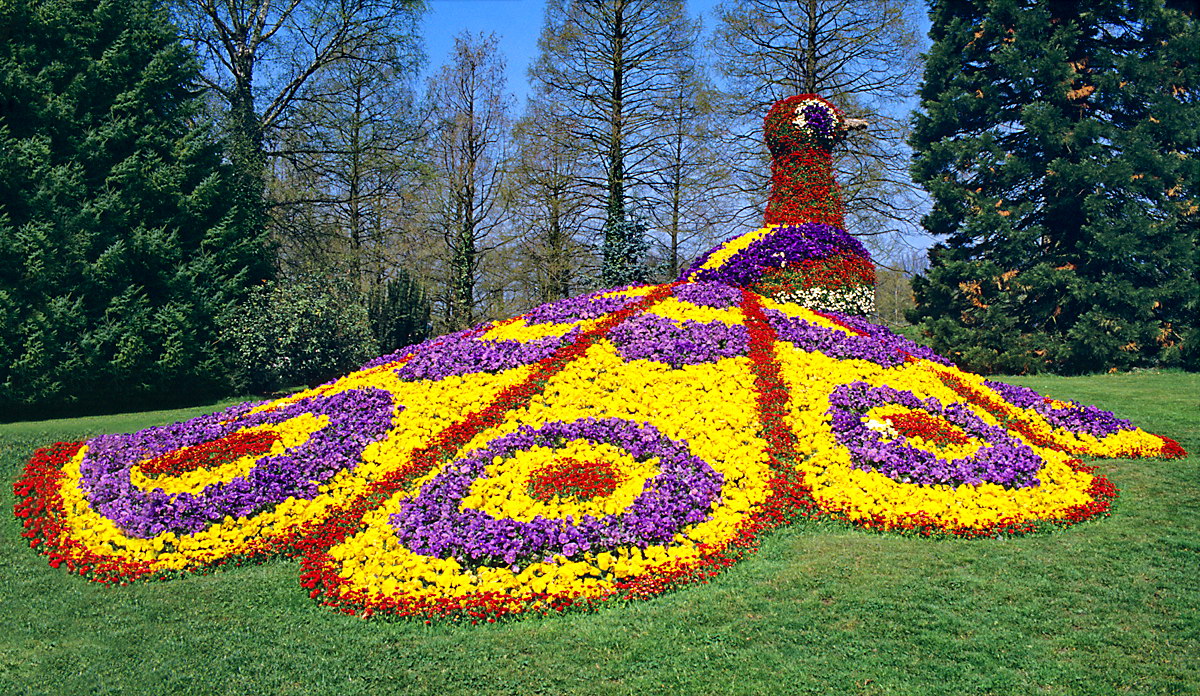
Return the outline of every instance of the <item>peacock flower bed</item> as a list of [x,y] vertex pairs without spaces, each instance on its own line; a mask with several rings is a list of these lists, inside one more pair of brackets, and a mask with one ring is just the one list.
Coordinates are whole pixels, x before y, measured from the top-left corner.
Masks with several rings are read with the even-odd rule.
[[15,488],[27,539],[52,563],[106,584],[159,578],[284,554],[299,558],[301,583],[313,597],[342,611],[485,621],[509,614],[595,606],[607,600],[646,598],[683,583],[705,581],[753,548],[763,533],[801,517],[828,518],[888,532],[987,538],[1067,525],[1107,513],[1117,490],[1079,457],[1180,457],[1183,449],[1108,412],[967,374],[927,349],[855,315],[870,310],[863,291],[874,276],[865,250],[841,228],[836,188],[825,172],[787,170],[794,153],[812,170],[846,129],[842,115],[824,100],[807,95],[779,102],[768,117],[768,137],[780,169],[765,228],[733,237],[700,259],[674,283],[602,291],[537,307],[525,315],[445,336],[379,358],[337,381],[272,402],[249,403],[173,425],[49,446],[34,455]]

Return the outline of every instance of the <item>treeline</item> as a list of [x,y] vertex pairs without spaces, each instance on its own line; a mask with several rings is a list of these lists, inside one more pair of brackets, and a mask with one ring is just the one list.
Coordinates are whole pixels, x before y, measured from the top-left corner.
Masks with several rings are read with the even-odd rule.
[[[795,93],[819,92],[872,126],[836,154],[851,229],[880,259],[880,319],[903,325],[914,274],[918,307],[907,315],[939,350],[974,370],[1076,371],[1196,363],[1198,147],[1196,21],[1192,4],[1167,0],[1105,0],[1099,3],[938,0],[930,5],[934,40],[923,75],[915,8],[898,0],[728,0],[716,6],[708,35],[683,0],[547,0],[527,101],[518,105],[504,81],[505,61],[495,35],[460,35],[449,56],[423,56],[419,29],[424,4],[411,0],[246,0],[11,0],[0,4],[0,418],[23,418],[76,410],[135,408],[248,390],[261,393],[324,380],[400,346],[589,290],[634,282],[670,280],[706,247],[760,221],[770,182],[760,120],[772,102]],[[941,240],[926,261],[904,244],[923,224]],[[907,106],[920,81],[920,108],[912,121]]]
[[[759,133],[762,114],[774,99],[805,91],[820,91],[878,126],[840,161],[858,229],[885,241],[913,219],[897,101],[911,92],[918,66],[915,20],[902,2],[729,1],[718,7],[709,37],[682,0],[547,1],[528,102],[518,105],[504,82],[505,61],[494,35],[461,35],[425,81],[419,28],[423,4],[409,0],[369,0],[224,3],[218,0],[12,0],[0,11],[0,417],[21,418],[78,410],[134,408],[244,390],[264,392],[327,379],[381,352],[589,289],[672,277],[706,247],[759,220],[769,181]],[[764,32],[789,39],[763,43]]]

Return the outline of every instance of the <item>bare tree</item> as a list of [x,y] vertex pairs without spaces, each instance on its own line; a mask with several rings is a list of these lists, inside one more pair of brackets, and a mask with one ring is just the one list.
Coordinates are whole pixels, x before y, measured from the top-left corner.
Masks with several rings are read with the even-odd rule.
[[[465,33],[456,38],[450,59],[430,81],[428,98],[434,117],[430,146],[430,157],[438,178],[432,199],[430,220],[443,239],[448,256],[442,280],[443,311],[449,329],[472,325],[478,317],[480,270],[483,257],[502,243],[498,233],[506,215],[503,192],[507,178],[506,163],[512,97],[506,91],[503,60],[495,34],[475,36]],[[503,298],[504,288],[492,285],[488,291]]]
[[620,282],[637,273],[636,260],[627,257],[636,247],[636,221],[629,219],[628,199],[642,195],[656,165],[654,161],[655,148],[661,143],[660,106],[671,90],[671,77],[686,59],[689,38],[694,37],[694,25],[687,17],[683,0],[547,0],[545,28],[539,41],[540,55],[529,73],[538,94],[552,100],[561,111],[564,128],[552,131],[549,137],[564,137],[584,152],[591,170],[582,173],[602,219],[604,260],[602,274],[607,283]]
[[851,116],[869,119],[872,127],[840,148],[835,161],[853,233],[870,236],[914,230],[918,195],[908,174],[909,153],[905,144],[907,107],[905,102],[914,93],[920,67],[920,41],[912,3],[896,0],[727,0],[716,8],[717,25],[710,43],[727,84],[724,107],[733,119],[742,121],[726,145],[739,161],[738,176],[748,200],[761,207],[768,186],[760,121],[774,101],[798,93],[818,93],[832,100]]
[[527,105],[526,114],[514,127],[517,154],[510,191],[517,227],[521,235],[519,263],[522,267],[522,281],[530,304],[569,297],[577,286],[586,253],[580,234],[586,210],[586,199],[580,185],[581,153],[563,133],[553,131],[566,127],[554,102],[534,98]]
[[175,0],[172,12],[184,38],[194,46],[201,57],[206,85],[223,101],[228,113],[230,156],[241,179],[240,204],[264,211],[265,173],[271,149],[267,144],[278,140],[276,130],[286,123],[302,94],[325,69],[348,61],[369,62],[391,60],[397,45],[413,45],[416,14],[422,4],[416,0],[204,0]]
[[364,293],[387,281],[401,263],[396,254],[397,240],[406,224],[399,218],[413,216],[415,199],[413,192],[425,173],[420,115],[416,113],[407,63],[397,56],[393,61],[346,61],[325,69],[297,99],[297,104],[280,135],[280,157],[275,168],[276,225],[280,226],[299,213],[282,214],[300,207],[312,208],[308,217],[316,217],[321,223],[284,228],[284,259],[296,257],[297,248],[310,247],[322,257],[334,255]]
[[708,78],[700,61],[690,52],[669,80],[670,90],[661,102],[659,121],[662,139],[656,150],[654,173],[650,180],[653,202],[650,212],[657,234],[655,253],[661,255],[659,266],[663,279],[674,279],[692,258],[729,234],[729,228],[736,217],[737,190],[731,184],[729,163],[720,147],[726,120],[716,108],[719,98],[718,91]]

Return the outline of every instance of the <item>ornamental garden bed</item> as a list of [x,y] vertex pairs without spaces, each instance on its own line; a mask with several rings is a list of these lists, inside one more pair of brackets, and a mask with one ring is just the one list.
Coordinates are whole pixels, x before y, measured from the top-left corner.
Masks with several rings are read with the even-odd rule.
[[[758,552],[709,581],[643,602],[623,603],[595,613],[574,613],[482,626],[404,621],[355,621],[321,608],[296,588],[297,565],[281,560],[159,582],[108,588],[55,570],[23,546],[15,517],[4,523],[0,689],[5,693],[353,693],[403,688],[412,693],[642,693],[665,689],[681,693],[765,693],[786,684],[797,693],[1186,693],[1197,675],[1200,641],[1190,618],[1200,612],[1200,590],[1194,582],[1200,525],[1195,516],[1198,468],[1193,457],[1180,460],[1101,459],[1090,462],[1121,489],[1113,515],[1101,521],[1049,533],[991,540],[933,539],[877,533],[837,522],[800,520],[767,536]],[[1108,409],[1153,431],[1175,435],[1189,452],[1200,443],[1200,419],[1193,394],[1200,393],[1200,374],[1137,373],[1074,378],[996,378]],[[133,431],[198,415],[195,410],[0,426],[0,456],[11,481],[23,467],[30,451],[52,440],[73,441],[105,432]],[[15,502],[6,486],[3,504]]]

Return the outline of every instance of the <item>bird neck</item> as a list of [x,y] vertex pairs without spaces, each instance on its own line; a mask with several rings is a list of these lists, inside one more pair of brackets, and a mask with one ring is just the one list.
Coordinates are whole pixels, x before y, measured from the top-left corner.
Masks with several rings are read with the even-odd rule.
[[828,149],[804,144],[792,152],[772,159],[772,183],[770,196],[765,215],[765,225],[818,223],[844,229],[844,209],[839,188],[833,178],[831,153]]

